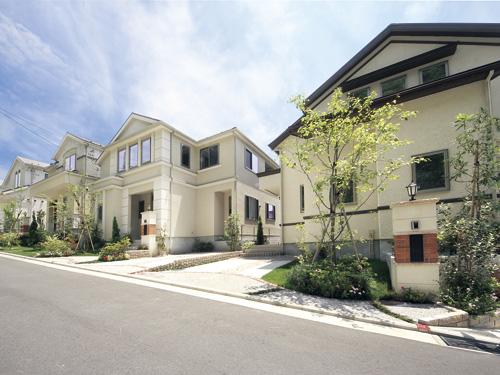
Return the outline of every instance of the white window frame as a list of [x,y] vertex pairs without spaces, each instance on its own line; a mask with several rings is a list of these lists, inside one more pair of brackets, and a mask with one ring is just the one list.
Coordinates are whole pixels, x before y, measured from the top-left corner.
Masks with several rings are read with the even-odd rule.
[[[395,76],[383,81],[380,83],[381,95],[382,97],[390,95],[394,95],[401,91],[405,90],[407,87],[407,74],[405,74],[401,75]],[[402,89],[389,94],[384,94],[383,89],[383,85],[388,82],[399,79],[401,78],[404,78],[404,86]]]
[[[249,148],[245,148],[245,152],[244,163],[246,169],[256,174],[258,173],[258,169],[259,163],[258,158],[255,153],[250,150]],[[250,168],[247,166],[246,159],[246,155],[247,151],[251,155],[250,162],[251,163]]]
[[76,153],[73,153],[65,158],[65,170],[68,171],[75,171],[76,169]]
[[444,171],[445,185],[444,187],[440,187],[424,189],[419,188],[417,179],[416,168],[417,167],[415,163],[411,164],[412,172],[412,179],[418,186],[417,195],[420,190],[423,193],[427,193],[443,191],[450,191],[450,183],[449,160],[449,152],[447,148],[439,150],[423,153],[416,155],[411,156],[414,157],[421,157],[425,158],[426,156],[430,156],[440,154],[444,154]]
[[[127,148],[119,148],[117,152],[117,171],[119,172],[123,172],[126,170],[127,166]],[[124,163],[122,170],[120,167],[120,155],[123,151],[124,155],[123,160],[123,165]]]
[[[139,145],[137,141],[136,143],[132,144],[128,147],[129,153],[129,169],[131,169],[135,168],[139,166]],[[131,151],[134,146],[136,149],[135,160],[135,164],[132,163],[132,153]]]
[[[142,139],[141,142],[140,152],[141,154],[140,161],[141,159],[141,165],[149,163],[152,161],[151,152],[152,148],[151,147],[151,137],[147,137],[149,138]],[[147,142],[149,142],[149,159],[147,160],[144,159],[144,144]]]

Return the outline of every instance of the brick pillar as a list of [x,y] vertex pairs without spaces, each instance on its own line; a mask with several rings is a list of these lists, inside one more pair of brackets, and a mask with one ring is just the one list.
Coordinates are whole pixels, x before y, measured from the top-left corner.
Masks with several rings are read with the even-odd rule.
[[437,234],[435,233],[428,233],[423,235],[424,257],[424,262],[429,263],[433,263],[438,262],[438,251]]
[[394,235],[394,251],[395,261],[398,263],[410,263],[410,244],[409,235]]

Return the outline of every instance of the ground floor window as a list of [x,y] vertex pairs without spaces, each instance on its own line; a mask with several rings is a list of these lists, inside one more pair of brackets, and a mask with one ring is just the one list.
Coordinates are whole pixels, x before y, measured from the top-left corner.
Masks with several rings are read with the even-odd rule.
[[245,196],[245,219],[250,220],[257,220],[258,216],[258,211],[259,211],[258,207],[259,203],[257,199],[254,198],[249,196]]
[[267,203],[266,204],[266,219],[269,220],[274,221],[276,216],[276,210],[274,205]]

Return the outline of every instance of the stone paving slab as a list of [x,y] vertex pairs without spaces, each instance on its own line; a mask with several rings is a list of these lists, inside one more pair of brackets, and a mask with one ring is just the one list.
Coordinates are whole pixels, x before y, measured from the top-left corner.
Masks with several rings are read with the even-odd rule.
[[319,310],[334,313],[340,316],[355,318],[360,318],[365,320],[386,323],[395,323],[402,325],[415,326],[412,324],[408,323],[384,313],[376,308],[368,301],[343,300],[327,298],[317,296],[313,296],[290,290],[284,289],[279,291],[275,291],[259,295],[260,299],[298,306],[304,306],[318,309]]
[[209,272],[188,272],[184,270],[178,271],[150,272],[142,272],[140,277],[145,277],[169,283],[178,284],[185,286],[197,288],[205,288],[224,292],[246,294],[259,293],[268,290],[272,290],[276,288],[275,286],[266,282],[240,275],[229,274]]

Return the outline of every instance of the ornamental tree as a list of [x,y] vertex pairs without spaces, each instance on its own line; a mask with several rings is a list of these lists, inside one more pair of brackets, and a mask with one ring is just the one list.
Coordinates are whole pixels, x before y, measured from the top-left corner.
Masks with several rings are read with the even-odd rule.
[[334,260],[342,242],[346,240],[351,242],[357,254],[357,247],[353,232],[349,223],[351,217],[347,214],[345,204],[347,198],[354,190],[364,193],[363,197],[355,206],[355,210],[360,209],[376,191],[382,190],[389,181],[398,178],[396,171],[402,167],[420,160],[401,157],[388,158],[387,154],[411,142],[398,138],[399,121],[415,116],[415,112],[405,111],[395,101],[379,106],[374,105],[375,92],[371,93],[366,99],[343,94],[338,88],[333,93],[325,111],[317,111],[308,107],[305,99],[299,95],[291,100],[303,114],[297,137],[289,139],[290,143],[280,150],[280,157],[283,164],[300,172],[304,175],[313,193],[313,204],[315,208],[315,221],[320,227],[319,235],[314,235],[315,249],[312,261],[318,260],[323,250],[330,259]]

